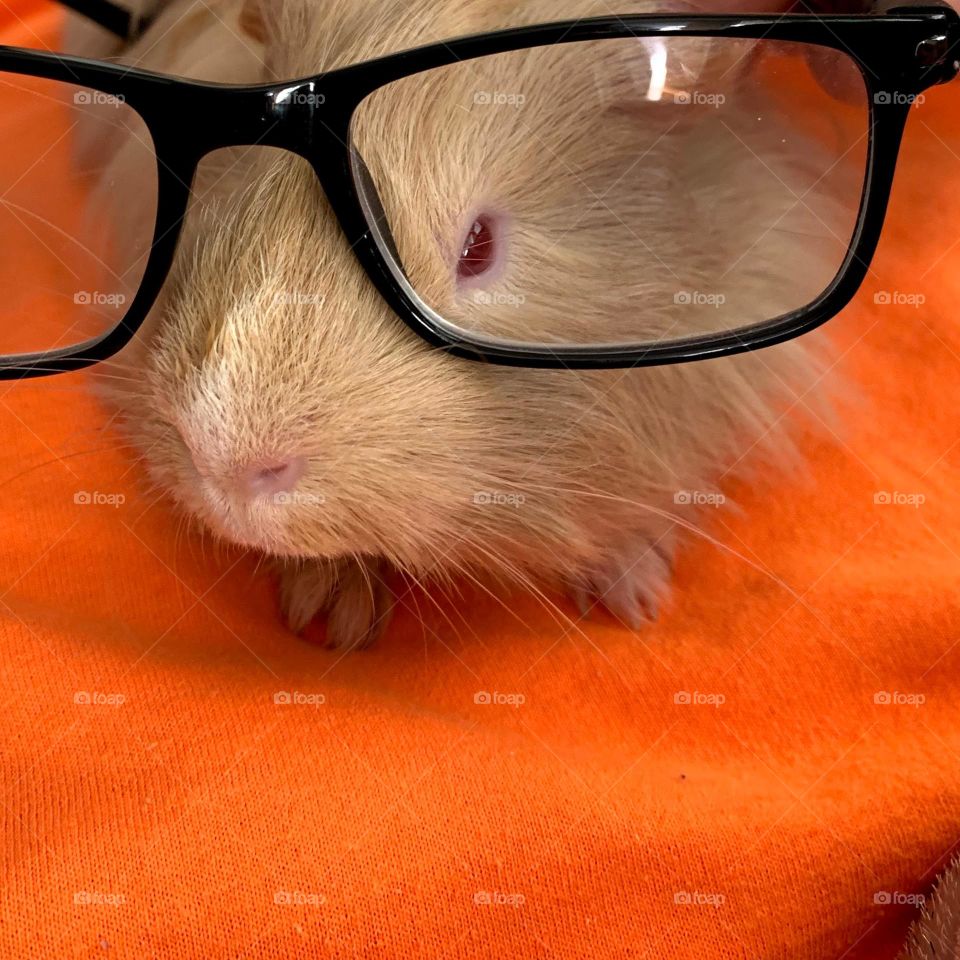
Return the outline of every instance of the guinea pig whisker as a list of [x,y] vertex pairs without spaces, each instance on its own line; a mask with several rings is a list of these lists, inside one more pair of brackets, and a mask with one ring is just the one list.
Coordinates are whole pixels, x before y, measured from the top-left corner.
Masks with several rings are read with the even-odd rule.
[[[44,392],[48,391],[53,392],[84,396],[89,398],[90,392],[88,388],[83,385],[59,384],[45,384],[41,388]],[[10,393],[9,389],[5,389],[2,394],[6,396]],[[28,387],[24,387],[24,391],[31,389]]]
[[[427,625],[422,615],[417,593],[421,594],[436,607],[438,613],[450,626],[458,640],[462,641],[463,634],[435,595],[436,590],[446,599],[450,597],[451,570],[433,558],[441,575],[434,578],[429,586],[425,581],[405,565],[399,569],[401,574],[412,581],[418,590],[410,594],[416,606],[419,621],[426,631]],[[453,609],[464,626],[470,630],[476,640],[486,649],[478,634],[473,630],[469,621],[458,607],[454,605]],[[424,632],[424,644],[426,653],[426,632]]]
[[[109,379],[130,382],[138,385],[142,385],[142,374],[139,378],[133,377],[122,377],[118,375],[109,374],[98,370],[94,376],[98,379]],[[34,368],[41,372],[57,373],[61,372],[59,368],[54,366],[46,366],[39,364]],[[41,389],[57,389],[53,385],[45,382],[43,384],[37,383],[31,385]]]
[[0,488],[5,486],[32,473],[37,470],[72,459],[79,457],[102,453],[106,453],[110,451],[111,447],[102,447],[93,449],[64,454],[44,461],[34,465],[4,480],[0,481]]
[[497,593],[489,587],[467,567],[464,566],[459,568],[458,575],[468,582],[472,584],[478,589],[489,597],[520,624],[528,629],[530,625],[517,614],[507,603],[504,599],[497,595]]
[[[122,277],[113,270],[105,263],[97,257],[92,256],[88,246],[78,237],[74,236],[52,222],[43,217],[38,213],[0,196],[0,203],[13,214],[18,221],[23,222],[17,214],[18,211],[39,222],[86,253],[116,281],[121,284],[123,283]],[[61,260],[62,264],[75,278],[79,283],[80,277]]]
[[161,488],[158,493],[149,503],[137,516],[130,525],[132,529],[141,521],[143,517],[167,496],[167,491]]
[[261,552],[257,557],[255,565],[251,575],[251,579],[255,578],[256,576],[267,561],[267,555]]
[[[442,604],[428,587],[417,579],[420,592],[437,610],[450,627],[457,640],[462,643],[464,638],[463,631],[447,612]],[[487,649],[479,635],[472,627],[469,621],[455,604],[452,608],[457,615],[461,625],[471,631],[473,639],[477,641],[482,648]],[[440,590],[442,596],[447,597],[446,593],[441,585]],[[424,636],[424,642],[426,650],[426,636]]]
[[174,537],[174,557],[180,556],[181,543],[185,534],[186,529],[188,522],[186,514],[179,512],[177,519]]
[[[528,574],[508,561],[503,556],[492,551],[477,543],[469,543],[473,549],[487,557],[494,567],[507,572],[510,580],[529,592],[551,616],[559,626],[576,631],[589,641],[579,624],[566,614],[531,578]],[[490,596],[494,597],[521,625],[529,629],[533,629],[532,625],[528,623],[468,571],[464,567],[463,572],[479,587]]]
[[779,586],[795,600],[809,609],[809,606],[801,595],[786,582],[764,566],[732,547],[709,534],[703,529],[675,513],[638,501],[600,491],[594,491],[572,488],[559,488],[542,485],[534,485],[540,489],[555,493],[563,493],[609,500],[619,502],[643,510],[671,521],[696,536],[706,541],[720,550],[738,559]]
[[[399,574],[405,579],[409,577],[412,581],[412,588],[408,587],[405,594],[410,596],[414,606],[413,612],[416,622],[420,625],[424,652],[424,662],[428,659],[427,633],[428,629],[417,595],[418,593],[425,594],[420,581],[413,575],[402,569]],[[433,602],[439,612],[445,616],[438,601],[434,597]],[[457,630],[447,616],[448,622],[456,635]],[[409,609],[401,598],[397,601]],[[459,634],[456,639],[460,639]]]
[[835,236],[829,233],[813,233],[779,226],[775,226],[772,231],[789,235],[811,239],[835,239]]

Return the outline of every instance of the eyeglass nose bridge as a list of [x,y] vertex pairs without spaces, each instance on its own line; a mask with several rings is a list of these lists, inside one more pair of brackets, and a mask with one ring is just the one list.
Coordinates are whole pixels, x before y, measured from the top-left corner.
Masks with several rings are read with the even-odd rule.
[[196,159],[221,148],[250,146],[277,147],[302,156],[313,163],[331,138],[345,138],[349,114],[331,102],[329,88],[316,78],[279,84],[238,87],[191,83],[182,90],[184,110],[178,112],[180,124],[186,116]]

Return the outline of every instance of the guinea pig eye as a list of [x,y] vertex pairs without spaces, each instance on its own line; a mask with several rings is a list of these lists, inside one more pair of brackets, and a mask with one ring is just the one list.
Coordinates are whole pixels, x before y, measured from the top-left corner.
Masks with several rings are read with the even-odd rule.
[[469,280],[487,273],[495,265],[498,255],[498,244],[496,225],[493,218],[485,214],[479,214],[473,221],[461,245],[457,269],[458,280]]

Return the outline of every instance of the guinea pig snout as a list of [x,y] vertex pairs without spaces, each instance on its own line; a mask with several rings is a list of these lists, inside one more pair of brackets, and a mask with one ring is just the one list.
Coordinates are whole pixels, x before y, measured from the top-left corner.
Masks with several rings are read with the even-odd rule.
[[271,497],[292,491],[306,471],[306,459],[300,455],[275,460],[254,462],[241,467],[236,476],[236,485],[241,494],[252,500],[261,497]]
[[308,471],[308,459],[304,456],[296,454],[243,457],[224,450],[213,451],[185,444],[192,466],[191,472],[200,487],[209,491],[220,502],[224,497],[238,505],[271,502],[282,504],[284,495],[292,493]]

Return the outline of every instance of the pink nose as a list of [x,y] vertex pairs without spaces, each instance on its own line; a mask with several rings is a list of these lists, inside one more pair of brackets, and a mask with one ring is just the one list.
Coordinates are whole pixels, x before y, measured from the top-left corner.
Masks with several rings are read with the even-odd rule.
[[240,485],[250,497],[270,496],[291,491],[305,472],[306,462],[303,457],[294,457],[288,459],[251,464],[240,473]]

